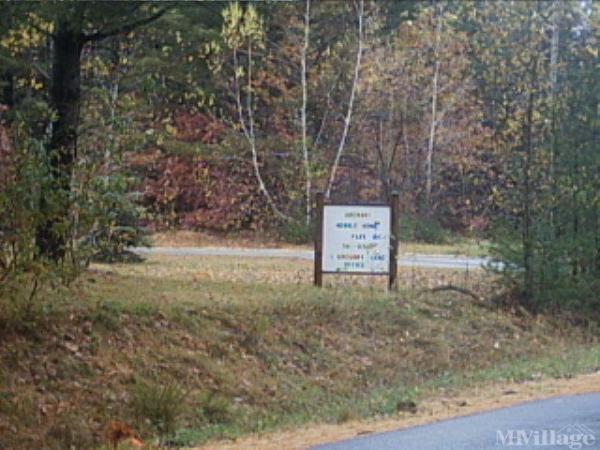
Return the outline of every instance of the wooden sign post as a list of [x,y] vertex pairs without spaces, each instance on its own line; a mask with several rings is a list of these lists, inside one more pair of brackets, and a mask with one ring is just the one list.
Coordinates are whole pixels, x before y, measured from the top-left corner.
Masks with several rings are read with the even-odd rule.
[[390,244],[389,267],[388,289],[391,290],[397,287],[396,283],[397,277],[397,259],[399,243],[398,232],[399,234],[399,191],[393,191],[390,200],[391,217],[390,230]]
[[398,193],[394,191],[388,203],[370,203],[342,204],[326,203],[322,191],[316,194],[316,207],[314,277],[315,286],[322,286],[323,274],[344,274],[387,275],[389,290],[396,286],[398,241],[397,237],[398,225]]
[[315,241],[314,258],[314,285],[322,288],[322,255],[323,233],[323,222],[324,200],[324,192],[317,192],[316,197],[316,217],[315,236],[314,243]]

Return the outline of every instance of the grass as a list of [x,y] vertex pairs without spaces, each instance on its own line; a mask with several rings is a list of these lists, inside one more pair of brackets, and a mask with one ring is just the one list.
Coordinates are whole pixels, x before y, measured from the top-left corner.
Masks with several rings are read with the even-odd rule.
[[174,445],[200,444],[209,440],[298,426],[310,422],[342,422],[358,418],[391,415],[418,407],[420,400],[437,392],[500,380],[519,380],[542,376],[564,376],[600,368],[600,348],[596,343],[594,330],[565,327],[558,318],[517,316],[505,311],[472,303],[471,299],[454,293],[419,294],[420,288],[449,282],[465,285],[485,296],[493,294],[493,282],[482,272],[472,273],[408,269],[400,271],[401,291],[386,293],[384,278],[327,278],[325,290],[311,287],[311,266],[309,262],[262,259],[176,257],[156,256],[139,265],[94,265],[65,295],[47,304],[34,331],[0,336],[0,448],[91,448],[102,444],[102,427],[111,419],[127,421],[148,442],[174,429],[178,430],[163,438]]
[[415,242],[400,242],[399,247],[399,253],[441,254],[439,255],[460,255],[476,257],[481,256],[487,256],[489,253],[489,243],[486,241],[482,241],[473,239],[461,238],[463,239],[458,239],[451,243],[445,244],[431,244]]
[[[151,240],[154,246],[181,247],[205,247],[209,246],[228,247],[263,247],[278,248],[282,247],[291,248],[310,248],[309,244],[299,246],[286,243],[276,239],[272,236],[254,233],[221,234],[217,233],[186,231],[181,230],[156,233],[152,236]],[[487,256],[489,243],[478,239],[459,237],[453,237],[449,243],[443,244],[431,244],[408,241],[401,241],[399,247],[400,254],[415,253],[451,255],[480,256]]]

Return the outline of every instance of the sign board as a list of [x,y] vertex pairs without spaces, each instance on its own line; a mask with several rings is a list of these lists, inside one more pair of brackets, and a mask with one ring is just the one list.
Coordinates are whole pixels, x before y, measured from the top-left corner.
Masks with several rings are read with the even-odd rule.
[[323,274],[353,274],[388,275],[388,289],[396,288],[398,241],[396,233],[398,229],[399,194],[395,190],[390,196],[388,204],[326,204],[324,192],[316,192],[316,216],[314,262],[314,286],[323,287]]
[[364,273],[385,275],[389,273],[390,251],[391,212],[389,205],[324,205],[323,214],[322,273]]

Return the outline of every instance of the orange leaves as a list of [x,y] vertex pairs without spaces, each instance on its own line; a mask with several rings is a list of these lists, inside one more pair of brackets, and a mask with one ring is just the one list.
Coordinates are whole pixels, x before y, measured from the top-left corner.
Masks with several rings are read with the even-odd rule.
[[11,183],[14,178],[14,170],[12,158],[12,147],[9,138],[7,129],[2,125],[0,123],[0,191],[7,188]]
[[111,420],[108,424],[105,430],[105,437],[108,442],[115,450],[120,441],[130,438],[134,438],[134,432],[131,427],[124,423],[116,420]]
[[220,122],[213,119],[207,115],[202,113],[190,114],[186,112],[177,112],[174,119],[176,130],[177,139],[187,142],[201,142],[205,144],[215,143],[221,138],[224,131],[224,125]]
[[144,444],[141,440],[137,438],[133,429],[125,423],[117,420],[111,420],[108,424],[105,430],[105,438],[110,445],[115,449],[116,449],[120,442],[125,441],[131,448],[142,448]]
[[[154,216],[152,220],[156,225],[171,226],[176,225],[188,229],[204,228],[221,231],[249,228],[258,228],[265,224],[269,218],[268,209],[257,189],[250,163],[236,160],[207,161],[197,157],[186,155],[162,155],[146,159],[150,166],[137,166],[138,170],[143,173],[143,203],[148,206]],[[278,185],[277,179],[272,179],[269,184]]]

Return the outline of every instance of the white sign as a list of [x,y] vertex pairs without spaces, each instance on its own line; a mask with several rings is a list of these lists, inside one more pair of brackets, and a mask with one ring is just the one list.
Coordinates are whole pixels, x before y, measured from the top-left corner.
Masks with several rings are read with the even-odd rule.
[[389,269],[390,235],[390,206],[325,205],[323,215],[323,235],[322,268],[323,272],[346,272],[387,274]]

